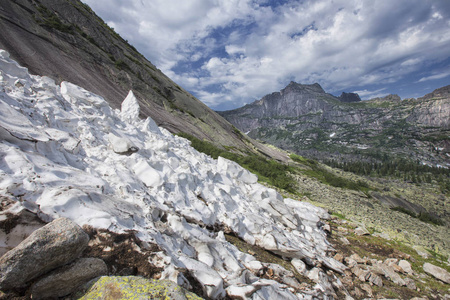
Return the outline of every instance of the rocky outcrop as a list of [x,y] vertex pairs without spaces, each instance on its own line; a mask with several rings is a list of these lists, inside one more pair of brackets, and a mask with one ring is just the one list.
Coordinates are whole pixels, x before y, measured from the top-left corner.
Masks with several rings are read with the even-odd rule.
[[343,93],[339,96],[339,100],[342,102],[349,103],[356,102],[360,102],[361,100],[361,99],[357,93],[351,93],[341,92]]
[[79,257],[88,244],[89,237],[79,226],[68,219],[64,218],[60,218],[35,231],[27,238],[16,247],[8,252],[0,258],[0,289],[5,290],[24,287],[32,280],[58,267],[69,263]]

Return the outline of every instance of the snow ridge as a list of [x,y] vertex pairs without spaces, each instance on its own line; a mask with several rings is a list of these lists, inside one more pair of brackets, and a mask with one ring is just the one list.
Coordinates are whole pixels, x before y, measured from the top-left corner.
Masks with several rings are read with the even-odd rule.
[[322,264],[339,271],[342,266],[336,261],[325,256],[330,247],[320,226],[320,218],[329,218],[325,211],[307,203],[286,199],[274,190],[257,183],[257,177],[233,162],[223,158],[216,160],[193,149],[188,140],[172,135],[166,130],[158,127],[152,119],[140,120],[138,102],[131,91],[123,103],[121,111],[111,109],[103,98],[68,82],[58,85],[50,78],[30,75],[27,70],[10,59],[6,51],[0,51],[0,194],[18,200],[12,210],[26,209],[38,214],[41,219],[49,221],[59,217],[70,218],[80,225],[88,224],[97,228],[105,228],[118,233],[133,230],[141,241],[158,244],[163,250],[154,261],[166,268],[162,276],[188,288],[189,284],[178,269],[188,269],[201,284],[208,297],[215,299],[229,295],[252,299],[306,299],[324,290],[319,283],[315,290],[301,292],[290,285],[258,277],[257,272],[264,267],[254,256],[241,252],[226,240],[223,231],[216,232],[206,229],[218,224],[220,228],[228,228],[248,243],[255,244],[296,261],[302,260],[311,266]]

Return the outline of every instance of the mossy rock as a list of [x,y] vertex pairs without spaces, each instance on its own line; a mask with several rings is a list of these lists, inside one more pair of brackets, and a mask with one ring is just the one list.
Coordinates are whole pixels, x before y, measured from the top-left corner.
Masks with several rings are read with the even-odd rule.
[[171,299],[180,300],[191,300],[202,299],[195,294],[190,292],[170,281],[166,280],[155,280],[134,276],[103,276],[95,279],[90,282],[76,294],[74,298],[87,300],[88,299],[106,299],[110,300],[117,299],[162,299],[167,300]]

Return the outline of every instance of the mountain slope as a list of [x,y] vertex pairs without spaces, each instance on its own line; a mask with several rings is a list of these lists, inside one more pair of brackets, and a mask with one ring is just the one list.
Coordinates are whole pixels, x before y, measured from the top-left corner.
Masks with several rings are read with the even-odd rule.
[[0,48],[8,51],[10,55],[34,74],[49,76],[59,82],[63,80],[75,83],[104,97],[113,108],[119,108],[121,102],[131,89],[140,101],[142,117],[150,116],[161,126],[174,133],[183,132],[190,134],[200,139],[205,139],[217,145],[232,147],[244,152],[253,151],[257,148],[264,153],[282,160],[286,158],[282,154],[240,135],[230,124],[167,77],[101,20],[88,6],[77,0],[66,0],[62,1],[50,0],[31,1],[23,0],[12,1],[8,0],[0,0],[0,24],[2,31],[0,38]]
[[427,163],[444,165],[449,164],[450,141],[450,99],[448,95],[449,85],[421,98],[400,101],[399,96],[391,95],[385,98],[359,102],[356,98],[349,98],[348,94],[338,98],[325,92],[318,84],[304,85],[291,82],[288,86],[279,92],[266,95],[262,99],[235,110],[218,112],[243,132],[247,132],[250,137],[260,139],[282,148],[306,155],[322,158],[337,157],[351,159],[356,155],[369,156],[381,152],[411,157]]

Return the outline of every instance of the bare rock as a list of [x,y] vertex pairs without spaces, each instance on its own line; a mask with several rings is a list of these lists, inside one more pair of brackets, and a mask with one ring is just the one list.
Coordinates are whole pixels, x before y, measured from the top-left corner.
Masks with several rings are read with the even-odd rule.
[[384,264],[380,264],[379,266],[384,273],[384,276],[389,279],[394,283],[400,286],[406,286],[406,284],[404,280],[396,273],[394,268],[390,266],[388,266]]
[[345,245],[350,245],[350,243],[348,239],[344,237],[342,237],[340,238],[341,242]]
[[365,291],[368,297],[373,297],[373,291],[370,285],[368,284],[363,284],[359,287],[364,291]]
[[370,270],[366,278],[368,282],[369,282],[380,287],[383,286],[382,278],[375,273],[371,271]]
[[298,273],[303,275],[305,274],[307,270],[307,266],[306,265],[302,260],[298,259],[293,259],[291,262],[291,263],[294,267]]
[[427,273],[440,280],[448,284],[450,284],[450,273],[445,270],[444,269],[429,263],[425,263],[423,266],[423,270]]
[[365,259],[361,258],[358,254],[355,253],[351,255],[350,258],[357,262],[359,264],[365,264],[367,263],[367,259]]
[[338,261],[342,263],[344,260],[344,258],[342,254],[338,253],[333,257],[333,258]]
[[103,275],[107,275],[107,266],[103,260],[96,258],[82,258],[69,265],[57,269],[35,283],[32,287],[31,293],[33,299],[41,299],[61,297],[68,295],[75,291],[80,286],[95,278]]
[[369,275],[369,271],[363,269],[356,265],[351,269],[353,274],[357,277],[360,281],[365,282]]
[[347,257],[344,259],[346,264],[349,268],[353,268],[356,264],[357,266],[357,262],[354,259],[350,257]]
[[370,235],[370,234],[366,228],[362,227],[357,227],[354,231],[356,235],[362,236],[365,235]]
[[409,278],[405,278],[403,279],[406,284],[406,286],[407,288],[412,290],[416,290],[417,288],[413,279]]
[[0,258],[0,289],[5,290],[24,287],[32,280],[60,266],[70,263],[80,255],[87,246],[89,239],[88,235],[74,222],[65,218],[60,218],[35,231],[27,238],[16,247],[8,252]]

